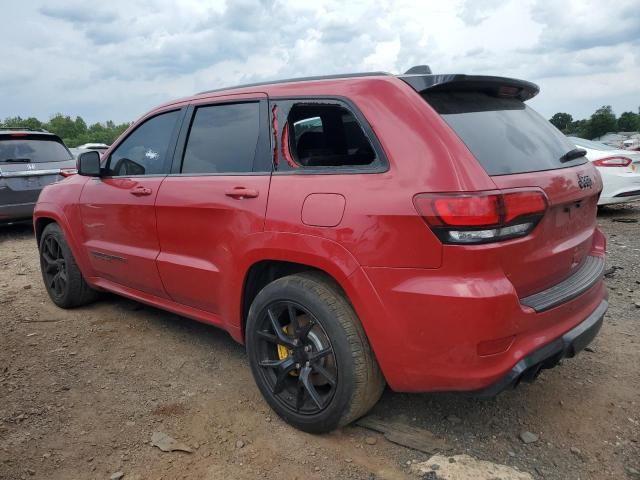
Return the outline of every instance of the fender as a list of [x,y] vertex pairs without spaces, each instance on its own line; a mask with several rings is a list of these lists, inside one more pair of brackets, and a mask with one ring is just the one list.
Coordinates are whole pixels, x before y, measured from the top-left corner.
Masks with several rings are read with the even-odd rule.
[[40,219],[50,219],[58,223],[63,231],[65,238],[70,249],[83,276],[91,285],[91,280],[95,275],[86,252],[82,247],[84,242],[82,230],[74,227],[81,224],[78,202],[81,192],[89,177],[83,177],[79,175],[74,175],[62,181],[48,186],[43,189],[34,210],[33,219],[34,230],[37,231],[36,226]]
[[[248,236],[244,241],[238,257],[242,260],[237,269],[238,273],[231,278],[227,285],[226,298],[235,298],[235,302],[229,302],[227,309],[223,314],[226,328],[237,341],[244,342],[242,327],[242,308],[245,280],[251,267],[258,262],[268,260],[298,263],[323,271],[335,279],[347,294],[358,314],[363,315],[367,308],[360,308],[363,293],[354,287],[351,277],[354,273],[360,271],[360,266],[354,256],[345,248],[336,242],[323,237],[296,233],[267,231]],[[283,250],[282,246],[287,244],[288,248]],[[362,317],[363,325],[365,321]]]

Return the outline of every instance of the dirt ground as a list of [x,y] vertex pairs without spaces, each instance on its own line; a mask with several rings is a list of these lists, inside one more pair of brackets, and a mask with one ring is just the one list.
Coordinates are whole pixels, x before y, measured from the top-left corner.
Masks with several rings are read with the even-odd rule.
[[[108,479],[120,471],[126,479],[415,479],[409,464],[426,461],[430,456],[389,442],[378,434],[355,425],[321,437],[305,434],[290,428],[271,412],[254,385],[243,348],[217,329],[111,295],[93,305],[70,311],[60,310],[50,302],[41,281],[34,237],[28,224],[0,227],[0,479]],[[383,417],[426,429],[450,445],[447,455],[467,454],[475,458],[512,466],[537,478],[565,480],[640,479],[640,223],[620,223],[619,218],[640,219],[640,205],[614,208],[599,213],[599,222],[609,238],[608,268],[619,267],[607,278],[611,303],[604,327],[590,350],[541,375],[537,382],[484,401],[452,395],[408,395],[386,391],[374,412]],[[153,432],[163,432],[193,448],[193,453],[163,452],[150,444]],[[537,435],[537,440],[525,445],[520,436],[523,430]],[[419,478],[438,479],[438,469]]]

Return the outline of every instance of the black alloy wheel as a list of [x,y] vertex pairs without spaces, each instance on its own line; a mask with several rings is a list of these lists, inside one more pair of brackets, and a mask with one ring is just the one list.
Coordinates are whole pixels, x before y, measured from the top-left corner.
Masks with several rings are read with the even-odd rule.
[[43,239],[41,250],[41,267],[46,287],[54,296],[62,298],[67,293],[68,283],[66,264],[62,248],[55,236],[50,235]]
[[323,273],[310,271],[281,277],[262,288],[253,301],[248,313],[245,331],[246,347],[253,376],[264,398],[274,411],[288,423],[306,432],[315,433],[327,432],[351,422],[365,414],[378,400],[384,388],[385,382],[363,328],[351,304],[338,284]]
[[330,341],[325,331],[312,314],[304,307],[292,301],[279,301],[271,304],[264,310],[257,330],[259,359],[259,365],[262,370],[261,374],[273,393],[287,408],[302,414],[317,414],[329,404],[335,392],[338,374],[336,357]]

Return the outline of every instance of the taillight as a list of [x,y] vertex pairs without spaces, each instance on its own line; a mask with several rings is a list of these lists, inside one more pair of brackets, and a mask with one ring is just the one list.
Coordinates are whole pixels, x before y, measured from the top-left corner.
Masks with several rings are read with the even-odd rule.
[[593,161],[593,165],[601,167],[625,167],[629,166],[632,162],[630,158],[619,156],[612,156],[614,157],[609,157]]
[[59,173],[60,173],[61,176],[66,178],[67,177],[77,174],[77,169],[75,168],[61,168]]
[[541,190],[517,190],[519,191],[462,193],[448,194],[419,194],[414,197],[414,206],[441,241],[453,244],[475,244],[493,242],[524,236],[532,231],[543,216],[547,207],[547,198]]

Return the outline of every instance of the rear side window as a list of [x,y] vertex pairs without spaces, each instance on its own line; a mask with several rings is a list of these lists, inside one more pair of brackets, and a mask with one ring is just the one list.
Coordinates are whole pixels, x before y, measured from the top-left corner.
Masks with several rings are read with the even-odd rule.
[[59,141],[53,140],[44,136],[28,135],[24,137],[0,136],[0,163],[35,163],[56,162],[72,160],[73,157],[67,148]]
[[518,99],[493,97],[483,93],[467,92],[440,92],[436,93],[424,93],[423,97],[442,117],[445,121],[458,135],[482,165],[489,175],[500,175],[549,170],[574,166],[587,162],[584,157],[562,163],[559,158],[576,147],[564,135],[545,119]]
[[371,165],[376,159],[376,153],[355,116],[348,110],[340,105],[318,104],[296,104],[291,109],[288,117],[287,128],[289,132],[289,149],[296,164],[302,167],[354,167]]
[[258,101],[249,103],[227,104],[201,107],[196,110],[191,127],[184,154],[182,168],[182,173],[191,174],[224,173],[243,173],[252,171],[257,148],[260,129],[259,114],[260,106]]

